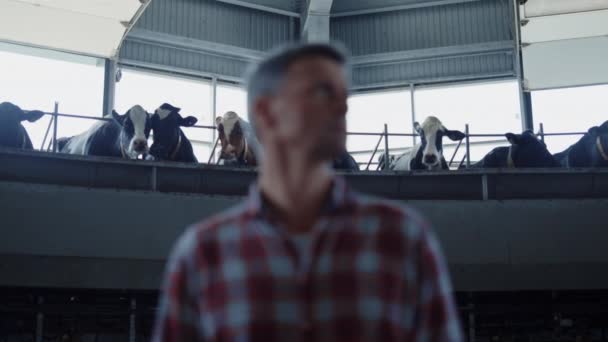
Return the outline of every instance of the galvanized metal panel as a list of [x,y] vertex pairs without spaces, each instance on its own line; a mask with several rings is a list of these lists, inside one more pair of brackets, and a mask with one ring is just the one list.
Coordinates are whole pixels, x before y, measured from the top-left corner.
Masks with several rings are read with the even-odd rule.
[[512,54],[506,53],[494,53],[484,55],[458,56],[446,58],[414,61],[408,61],[400,63],[370,65],[359,67],[355,66],[353,73],[353,85],[358,88],[413,84],[452,82],[462,80],[504,77],[514,76]]
[[290,19],[285,16],[250,9],[235,5],[227,4],[211,0],[154,0],[135,27],[179,36],[228,44],[251,49],[266,50],[280,43],[290,39]]
[[[354,75],[354,82],[357,87],[378,86],[397,84],[439,82],[443,80],[455,81],[514,75],[513,49],[481,52],[476,49],[469,51],[460,47],[474,46],[491,43],[508,42],[513,40],[513,22],[512,9],[508,0],[483,0],[436,6],[415,8],[407,10],[343,17],[332,18],[331,35],[334,40],[343,41],[357,59],[373,61],[377,57],[386,57],[386,54],[395,53],[395,59],[389,63],[376,63],[376,65],[355,66]],[[415,61],[409,60],[398,61],[398,53],[414,55],[418,52],[433,51],[428,49],[437,49],[437,56],[427,55]],[[458,55],[444,56],[441,48],[446,49],[458,50]]]
[[[290,40],[296,34],[294,18],[212,0],[154,0],[137,23],[133,32],[141,31],[163,35],[221,44],[258,51],[265,51],[275,46]],[[184,48],[177,48],[151,40],[143,41],[133,35],[127,37],[121,51],[119,59],[152,64],[157,68],[170,70],[177,68],[196,73],[200,72],[230,77],[241,77],[247,65],[246,58],[231,58],[216,53]],[[291,10],[297,5],[294,0],[289,2]]]
[[333,39],[344,42],[351,50],[354,55],[361,55],[395,51],[409,50],[497,41],[512,40],[512,15],[508,0],[487,0],[456,4],[369,15],[332,18],[331,34]]
[[210,54],[205,54],[193,51],[179,50],[172,48],[160,46],[154,46],[136,42],[126,41],[121,51],[121,61],[131,64],[135,62],[148,64],[152,67],[160,70],[164,69],[170,71],[174,70],[175,68],[182,69],[186,72],[191,71],[195,73],[200,72],[220,75],[228,77],[241,78],[249,63],[243,60],[237,60]]

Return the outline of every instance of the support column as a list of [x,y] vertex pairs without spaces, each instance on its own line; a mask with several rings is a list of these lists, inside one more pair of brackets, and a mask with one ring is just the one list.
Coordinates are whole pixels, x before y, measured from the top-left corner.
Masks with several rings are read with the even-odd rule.
[[104,83],[103,106],[102,111],[102,115],[110,115],[115,105],[115,93],[116,81],[117,63],[115,60],[107,59],[105,60]]
[[514,20],[513,27],[515,46],[514,56],[515,70],[517,76],[519,93],[520,107],[521,114],[522,130],[534,129],[531,94],[527,89],[525,80],[522,60],[521,41],[520,5],[519,4],[519,0],[512,0],[513,2]]

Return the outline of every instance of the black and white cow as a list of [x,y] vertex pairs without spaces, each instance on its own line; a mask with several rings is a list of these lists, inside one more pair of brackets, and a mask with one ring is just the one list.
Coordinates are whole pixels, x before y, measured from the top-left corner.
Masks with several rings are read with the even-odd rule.
[[600,126],[595,126],[589,129],[587,133],[577,142],[564,151],[554,155],[555,158],[562,167],[608,167],[608,120]]
[[5,147],[18,148],[31,150],[33,147],[31,140],[25,128],[22,124],[23,121],[34,122],[41,118],[45,114],[42,112],[37,110],[31,111],[24,111],[17,106],[9,102],[0,103],[0,146]]
[[359,165],[358,164],[354,158],[347,152],[345,151],[333,160],[332,167],[336,170],[355,171],[359,171],[360,169]]
[[137,156],[148,154],[148,139],[151,128],[151,122],[149,114],[139,105],[135,105],[122,116],[115,111],[112,112],[111,116],[106,116],[110,121],[100,121],[96,123],[88,130],[78,135],[68,138],[63,138],[58,141],[58,148],[60,152],[72,154],[117,157],[129,159],[137,159]]
[[466,136],[463,132],[455,130],[449,130],[443,125],[439,119],[433,116],[428,116],[421,126],[418,122],[415,122],[414,127],[416,131],[420,136],[421,142],[406,152],[396,157],[389,167],[389,169],[398,171],[411,170],[448,170],[449,167],[443,155],[443,137],[447,137],[455,142],[461,140]]
[[258,140],[251,125],[236,113],[232,111],[228,111],[221,117],[216,117],[216,124],[219,135],[220,145],[221,143],[220,158],[224,165],[237,166],[256,166],[258,162],[256,155],[259,155],[260,145]]
[[164,103],[158,108],[155,111],[151,118],[151,122],[153,134],[153,144],[151,145],[149,153],[150,159],[197,163],[197,159],[194,154],[192,145],[180,127],[193,127],[198,121],[194,116],[182,117],[179,112],[180,108],[175,107],[168,103]]
[[554,167],[558,166],[558,164],[547,148],[545,144],[540,140],[530,131],[526,131],[521,134],[506,133],[505,135],[511,146],[496,147],[486,155],[478,162],[472,165],[471,168],[531,168]]

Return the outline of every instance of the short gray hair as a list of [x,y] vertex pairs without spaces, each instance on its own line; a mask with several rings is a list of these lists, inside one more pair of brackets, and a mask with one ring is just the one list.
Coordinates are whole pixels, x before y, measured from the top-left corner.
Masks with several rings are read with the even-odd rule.
[[261,96],[275,94],[282,84],[285,75],[289,67],[295,62],[307,57],[316,56],[324,57],[336,62],[346,68],[347,77],[350,77],[349,55],[347,51],[341,44],[335,43],[300,43],[288,44],[275,49],[265,58],[257,64],[250,65],[245,77],[246,81],[248,116],[249,121],[255,131],[255,120],[254,109],[255,101]]

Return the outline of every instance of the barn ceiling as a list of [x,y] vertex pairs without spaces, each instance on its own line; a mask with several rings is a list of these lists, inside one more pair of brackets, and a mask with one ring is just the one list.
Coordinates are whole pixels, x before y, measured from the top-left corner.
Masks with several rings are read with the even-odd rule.
[[146,5],[139,0],[14,0],[0,0],[0,41],[45,48],[98,57],[112,58],[116,56],[119,47],[124,37]]
[[[373,10],[398,6],[423,4],[427,3],[430,4],[444,2],[446,0],[333,0],[332,12],[334,13],[360,11]],[[236,3],[243,3],[272,8],[280,10],[301,13],[303,8],[307,4],[308,0],[217,0]]]

